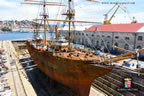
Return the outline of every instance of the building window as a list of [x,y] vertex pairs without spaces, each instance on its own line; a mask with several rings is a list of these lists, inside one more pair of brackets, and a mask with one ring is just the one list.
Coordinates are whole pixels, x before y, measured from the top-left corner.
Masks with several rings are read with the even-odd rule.
[[101,36],[104,37],[104,35]]
[[81,35],[81,33],[78,34]]
[[143,37],[142,39],[142,36],[138,36],[138,40],[142,41]]
[[82,38],[82,44],[84,44],[84,38]]
[[125,40],[130,40],[130,38],[129,37],[125,37]]
[[104,46],[104,41],[101,41],[101,46]]
[[88,42],[86,38],[85,41],[86,45],[88,45]]
[[98,40],[96,45],[97,45],[98,48],[99,46],[99,42]]
[[94,44],[94,40],[92,40],[91,43]]
[[84,33],[81,34],[84,36]]
[[129,50],[129,45],[127,44],[125,44],[124,49]]
[[107,47],[109,51],[110,49],[110,42],[107,42]]
[[113,44],[116,46],[118,46],[118,43]]
[[81,39],[79,37],[79,43],[81,43]]
[[92,37],[94,37],[94,34],[92,34]]
[[137,49],[141,49],[143,48],[139,45],[138,47],[137,45]]
[[88,34],[85,35],[88,36]]
[[111,38],[111,36],[107,36],[107,38]]
[[119,39],[119,37],[117,36],[115,36],[115,39]]

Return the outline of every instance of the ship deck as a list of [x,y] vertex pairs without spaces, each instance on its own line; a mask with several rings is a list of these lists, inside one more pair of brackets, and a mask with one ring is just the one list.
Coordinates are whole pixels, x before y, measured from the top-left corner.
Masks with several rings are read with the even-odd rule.
[[[53,52],[53,55],[56,56],[63,58],[65,58],[73,60],[103,60],[103,57],[101,55],[97,55],[89,51],[85,51],[74,49],[76,48],[71,49],[71,51],[70,52],[56,51],[52,50],[54,49],[48,48],[48,51]],[[37,49],[41,51],[47,51],[46,48],[42,47],[41,48],[39,47],[34,47]]]
[[94,54],[95,53],[89,52],[87,52],[75,49],[71,49],[73,50],[70,52],[54,52],[54,55],[57,56],[64,58],[75,60],[94,60],[98,59],[99,56]]
[[[90,51],[84,51],[79,49],[73,48],[72,47],[71,51],[68,51],[64,52],[60,50],[58,51],[53,50],[55,49],[48,47],[47,49],[46,46],[40,47],[42,46],[34,46],[34,48],[38,49],[40,51],[47,51],[48,53],[48,51],[53,53],[53,56],[57,56],[63,58],[74,60],[78,60],[93,61],[103,61],[104,60],[104,56],[100,55],[98,55]],[[32,42],[31,43],[33,46]]]

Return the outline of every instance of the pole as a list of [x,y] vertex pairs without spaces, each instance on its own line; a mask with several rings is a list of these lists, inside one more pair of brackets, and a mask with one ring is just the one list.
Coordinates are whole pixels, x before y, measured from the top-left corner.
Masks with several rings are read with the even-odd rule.
[[140,72],[139,63],[139,54],[138,50],[139,52],[138,48],[136,51],[137,61],[138,72],[138,76],[140,76]]
[[[71,46],[70,44],[71,42],[70,38],[71,40],[70,36],[71,36],[70,32],[71,34],[71,21],[69,21],[69,39],[68,46],[70,50]],[[71,0],[69,0],[68,4],[69,8],[69,13],[68,17],[69,15],[69,20],[71,20],[71,13],[70,15],[71,11],[70,13],[71,9],[71,5],[69,4],[71,4]]]
[[45,6],[46,2],[45,0],[44,1],[43,9],[44,11],[43,17],[44,15],[44,28],[45,38],[44,43],[46,47],[47,44],[47,34],[46,21],[46,4]]
[[56,32],[56,40],[58,40],[58,26],[57,24],[55,28]]
[[[139,56],[137,55],[137,60],[138,72],[138,76],[140,76],[140,72],[139,63]],[[138,54],[140,53],[136,53]]]
[[45,37],[44,44],[47,45],[47,31],[46,24],[46,20],[44,20],[44,29]]
[[69,45],[68,43],[69,49],[71,47],[70,42],[71,42],[70,38],[71,34],[70,36],[71,30],[71,22],[69,22]]

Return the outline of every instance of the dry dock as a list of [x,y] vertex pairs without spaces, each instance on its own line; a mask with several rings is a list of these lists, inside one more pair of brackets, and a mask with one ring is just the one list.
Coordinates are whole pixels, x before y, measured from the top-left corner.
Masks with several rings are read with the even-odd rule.
[[[49,78],[42,72],[36,67],[36,65],[31,58],[27,50],[26,49],[24,41],[18,41],[14,42],[8,41],[0,41],[0,50],[4,50],[0,56],[6,58],[3,58],[5,62],[2,62],[3,66],[4,67],[2,71],[0,71],[0,73],[4,73],[0,75],[0,84],[4,85],[4,89],[5,90],[1,91],[2,88],[0,86],[0,95],[5,96],[74,96],[76,95],[71,92],[71,90],[60,84],[55,81],[54,81]],[[112,72],[104,76],[95,79],[91,87],[90,94],[89,96],[144,96],[144,75],[143,72],[139,78],[136,74],[127,72],[127,69],[124,70],[122,67],[115,67]],[[123,83],[123,78],[128,77],[132,78],[132,83],[135,88],[138,88],[138,91],[128,91],[120,92],[116,89],[121,88],[123,88],[124,84]],[[120,62],[115,65],[119,66],[122,66],[122,62]],[[144,64],[142,61],[141,64]],[[3,95],[3,94],[7,94],[8,95]],[[2,61],[1,57],[0,61]]]
[[[30,69],[32,71],[29,71],[29,68],[22,68],[25,67],[25,64],[30,64],[27,62],[32,62],[27,59],[30,58],[30,56],[25,48],[23,43],[18,43],[18,46],[12,45],[14,44],[10,41],[0,41],[0,48],[4,50],[5,56],[7,59],[4,65],[8,67],[8,72],[6,75],[6,76],[8,79],[8,83],[10,87],[11,91],[11,95],[14,96],[71,96],[73,93],[69,89],[64,87],[63,85],[59,84],[56,82],[51,80],[44,75],[40,70],[36,68]],[[97,91],[95,88],[91,87],[90,96],[106,96],[106,94],[97,89]],[[25,49],[21,51],[22,52],[19,52],[16,50],[20,48],[20,49]],[[23,60],[27,60],[23,62],[22,62]],[[19,47],[19,48],[16,47],[20,46]],[[35,91],[36,89],[36,93]]]

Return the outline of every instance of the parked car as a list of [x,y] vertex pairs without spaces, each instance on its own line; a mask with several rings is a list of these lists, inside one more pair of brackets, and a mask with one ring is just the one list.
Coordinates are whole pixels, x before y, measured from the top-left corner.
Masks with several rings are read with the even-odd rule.
[[0,52],[1,55],[6,55],[6,52]]
[[16,59],[13,59],[10,64],[16,64]]
[[3,63],[1,59],[0,62],[1,65]]
[[2,60],[6,60],[7,58],[4,56],[1,57]]
[[6,60],[2,60],[2,63],[6,63],[7,61]]

